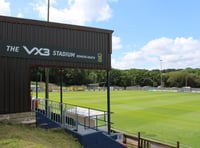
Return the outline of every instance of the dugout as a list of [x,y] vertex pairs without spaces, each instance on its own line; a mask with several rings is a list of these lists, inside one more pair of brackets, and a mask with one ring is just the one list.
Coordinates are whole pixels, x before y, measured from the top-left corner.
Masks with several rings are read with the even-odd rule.
[[[26,19],[10,17],[0,16],[0,114],[17,113],[31,111],[30,80],[31,68],[44,67],[67,68],[92,69],[97,69],[109,71],[111,69],[112,35],[113,31],[104,29],[71,25]],[[107,75],[107,80],[109,80],[109,75]],[[108,94],[108,104],[109,102],[109,92]]]

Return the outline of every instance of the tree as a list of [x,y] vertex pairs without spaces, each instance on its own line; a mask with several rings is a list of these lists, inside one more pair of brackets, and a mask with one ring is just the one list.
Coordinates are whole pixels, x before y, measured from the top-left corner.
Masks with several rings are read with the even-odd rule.
[[91,83],[97,83],[97,72],[93,71],[91,71],[90,73],[89,71],[88,78],[88,82]]
[[120,83],[121,71],[116,69],[112,69],[110,72],[110,85],[116,86],[114,85],[120,86]]
[[[112,69],[110,72],[110,85],[117,86],[127,87],[128,86],[151,86],[155,87],[159,86],[161,81],[160,74],[160,70],[152,70],[138,69],[122,70],[116,69]],[[177,70],[175,69],[171,69],[163,70],[162,73],[162,80],[164,83],[166,88],[167,87],[180,87],[187,86],[196,87],[200,87],[200,69],[197,69],[187,68],[185,69],[181,69]],[[100,83],[105,85],[106,79],[106,71],[104,70],[95,70],[73,69],[63,69],[63,79],[64,85],[86,85],[90,83]],[[49,77],[49,82],[57,84],[59,84],[60,80],[60,69],[58,68],[50,68]],[[40,67],[39,68],[35,68],[31,69],[31,80],[34,81],[39,80],[37,81],[43,80],[42,77],[44,77],[44,68]],[[39,76],[40,78],[37,77]]]

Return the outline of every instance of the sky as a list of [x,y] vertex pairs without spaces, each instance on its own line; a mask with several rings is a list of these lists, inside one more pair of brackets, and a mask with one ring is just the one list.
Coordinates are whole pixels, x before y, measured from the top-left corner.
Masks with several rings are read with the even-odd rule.
[[[175,69],[192,67],[190,68],[200,68],[200,8],[199,10],[200,0],[50,0],[50,22],[54,22],[77,25],[101,28],[106,29],[113,30],[112,45],[112,68],[123,69],[132,69],[132,68],[153,70],[151,69],[168,69],[172,68]],[[47,21],[47,0],[0,0],[0,15]]]

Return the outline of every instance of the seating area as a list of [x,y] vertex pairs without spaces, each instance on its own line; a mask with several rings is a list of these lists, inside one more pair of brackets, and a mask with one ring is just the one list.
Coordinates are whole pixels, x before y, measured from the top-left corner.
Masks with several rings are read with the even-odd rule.
[[32,101],[32,109],[36,114],[36,125],[37,127],[48,128],[63,128],[68,132],[72,133],[75,137],[77,137],[82,145],[86,148],[100,148],[105,147],[126,148],[122,144],[118,142],[116,138],[117,133],[112,133],[108,135],[106,130],[107,124],[107,118],[106,111],[102,111],[83,107],[78,106],[69,104],[61,104],[58,102],[43,99],[39,99],[33,98]]

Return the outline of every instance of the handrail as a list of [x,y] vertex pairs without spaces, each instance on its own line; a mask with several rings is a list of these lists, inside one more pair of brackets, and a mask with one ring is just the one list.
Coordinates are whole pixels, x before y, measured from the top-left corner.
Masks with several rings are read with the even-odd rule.
[[87,107],[70,104],[65,103],[61,103],[59,102],[46,99],[37,98],[33,98],[32,101],[31,106],[32,111],[36,112],[40,112],[45,115],[50,119],[60,124],[61,124],[61,126],[69,128],[76,128],[74,129],[78,130],[78,125],[81,125],[85,127],[90,128],[97,130],[99,129],[99,127],[107,126],[107,111],[102,110],[98,109],[89,108]]

